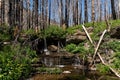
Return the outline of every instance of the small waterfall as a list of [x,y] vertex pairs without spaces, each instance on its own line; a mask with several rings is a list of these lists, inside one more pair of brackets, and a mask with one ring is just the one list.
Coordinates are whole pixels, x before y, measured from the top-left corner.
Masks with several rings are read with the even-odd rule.
[[74,60],[74,66],[80,66],[80,61],[81,63],[79,56],[77,55],[75,55]]
[[50,53],[47,48],[47,42],[45,36],[44,38],[44,52],[46,55],[50,55]]
[[51,67],[52,65],[53,67],[53,59],[48,57],[44,57],[44,62],[45,66]]

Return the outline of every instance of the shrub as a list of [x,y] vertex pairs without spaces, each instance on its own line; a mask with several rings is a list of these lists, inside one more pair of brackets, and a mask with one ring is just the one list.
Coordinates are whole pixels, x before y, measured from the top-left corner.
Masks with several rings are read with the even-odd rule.
[[76,26],[72,26],[68,28],[66,29],[68,30],[66,30],[68,34],[72,34],[76,32],[76,30],[79,30],[77,29],[81,30],[82,28],[82,26],[80,25],[74,25]]
[[55,26],[51,25],[53,26],[50,26],[42,32],[43,36],[44,37],[49,38],[53,38],[62,39],[66,37],[66,31],[61,28],[62,27]]
[[0,41],[10,41],[12,35],[10,35],[10,31],[8,26],[4,24],[2,25],[0,25]]
[[62,73],[62,70],[59,68],[49,68],[41,67],[39,69],[38,67],[38,71],[41,73],[45,73],[52,74],[58,74]]
[[71,52],[76,49],[77,46],[75,44],[71,43],[72,44],[68,44],[65,48],[68,52]]
[[33,61],[33,60],[36,56],[36,55],[35,51],[32,50],[28,47],[22,47],[22,48],[18,45],[14,47],[9,45],[8,46],[4,46],[4,47],[3,51],[0,51],[0,65],[1,63],[0,67],[1,71],[0,72],[0,79],[5,80],[19,80],[20,78],[24,78],[28,76],[32,70],[31,64]]
[[119,52],[120,50],[120,42],[118,41],[112,41],[108,43],[109,48],[115,51],[115,52]]
[[87,52],[87,50],[85,48],[83,43],[81,43],[78,45],[71,43],[72,44],[68,44],[65,48],[68,52],[75,53],[86,54]]
[[97,66],[97,70],[104,74],[106,74],[110,72],[110,71],[109,67],[106,66],[102,64],[98,64]]
[[110,41],[101,45],[101,48],[104,49],[104,48],[113,50],[115,52],[109,56],[111,61],[110,66],[114,68],[119,71],[120,71],[120,42],[116,40],[111,40],[113,41]]

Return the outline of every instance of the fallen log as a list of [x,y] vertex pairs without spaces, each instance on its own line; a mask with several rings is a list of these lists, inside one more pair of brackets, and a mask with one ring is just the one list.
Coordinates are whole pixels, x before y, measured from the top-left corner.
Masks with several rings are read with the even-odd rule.
[[87,30],[83,24],[82,26],[87,36],[92,44],[93,44],[93,42]]
[[100,45],[104,36],[107,31],[106,28],[101,36],[96,48],[95,49],[94,56],[93,54],[93,59],[91,63],[91,66],[93,64],[95,57]]
[[[107,66],[118,78],[120,78],[120,74],[109,65],[106,63],[105,62],[102,57],[99,53],[100,52],[97,52],[99,48],[101,42],[104,36],[107,31],[106,28],[101,36],[96,48],[95,49],[94,55],[93,56],[93,60],[91,64],[94,62],[94,59],[96,55],[97,54],[101,61],[103,65]],[[82,26],[86,33],[91,43],[93,44],[93,42],[86,29],[83,25]],[[95,47],[95,46],[94,45],[94,47]]]
[[110,66],[106,63],[105,62],[100,54],[97,52],[97,54],[99,57],[103,65],[107,66],[116,76],[120,78],[120,74]]

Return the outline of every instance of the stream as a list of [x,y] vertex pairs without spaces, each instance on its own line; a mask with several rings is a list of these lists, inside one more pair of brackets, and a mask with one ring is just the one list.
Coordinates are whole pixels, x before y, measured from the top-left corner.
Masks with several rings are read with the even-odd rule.
[[95,70],[91,71],[86,69],[82,66],[81,65],[81,61],[77,55],[70,55],[65,53],[61,54],[57,53],[52,53],[54,54],[46,55],[40,55],[40,58],[43,64],[47,67],[53,67],[51,68],[56,67],[54,68],[59,67],[63,72],[59,74],[47,74],[41,73],[33,75],[31,78],[27,79],[28,80],[120,80],[120,79],[115,76],[116,75],[110,74],[105,74],[107,75],[102,74]]

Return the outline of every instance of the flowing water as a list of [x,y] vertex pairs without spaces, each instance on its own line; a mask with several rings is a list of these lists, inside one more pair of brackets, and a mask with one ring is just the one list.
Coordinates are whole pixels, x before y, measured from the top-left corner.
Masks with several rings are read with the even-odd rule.
[[50,53],[47,48],[47,42],[45,36],[44,38],[44,53],[47,55],[51,54]]

